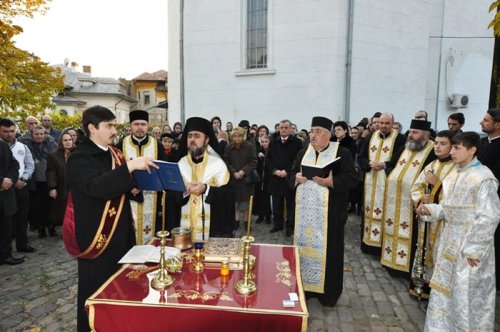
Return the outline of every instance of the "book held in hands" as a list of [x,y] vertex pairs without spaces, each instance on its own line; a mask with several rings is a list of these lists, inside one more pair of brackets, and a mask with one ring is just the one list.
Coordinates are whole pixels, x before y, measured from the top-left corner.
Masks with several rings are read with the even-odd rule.
[[180,171],[179,167],[177,163],[168,162],[157,160],[153,160],[154,163],[159,166],[159,170],[153,167],[150,167],[151,174],[144,170],[137,170],[132,173],[138,184],[138,189],[150,191],[161,191],[168,190],[181,192],[185,192],[186,190]]
[[301,174],[309,180],[311,180],[316,176],[323,178],[329,177],[328,176],[329,172],[332,165],[333,164],[341,158],[342,157],[337,157],[329,164],[323,167],[306,165],[301,165]]

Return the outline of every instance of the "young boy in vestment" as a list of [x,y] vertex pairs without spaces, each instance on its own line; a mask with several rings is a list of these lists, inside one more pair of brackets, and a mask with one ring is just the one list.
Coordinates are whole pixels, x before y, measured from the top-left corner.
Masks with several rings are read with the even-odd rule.
[[443,198],[439,204],[426,204],[417,208],[418,215],[430,215],[432,221],[444,220],[444,227],[440,236],[434,271],[430,283],[431,291],[424,331],[494,331],[496,286],[495,275],[494,233],[500,219],[500,202],[497,194],[498,182],[490,170],[476,159],[476,155],[480,142],[479,134],[472,132],[464,132],[455,136],[452,141],[451,156],[457,167],[443,180]]

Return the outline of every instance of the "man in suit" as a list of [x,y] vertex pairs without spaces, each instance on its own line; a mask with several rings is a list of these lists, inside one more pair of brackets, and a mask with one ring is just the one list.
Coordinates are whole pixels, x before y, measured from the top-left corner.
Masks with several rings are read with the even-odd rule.
[[286,229],[287,236],[292,236],[294,227],[294,212],[295,204],[293,186],[290,182],[295,180],[290,178],[289,174],[292,169],[294,161],[299,151],[302,150],[302,142],[294,136],[290,135],[291,131],[291,122],[288,120],[282,120],[279,125],[279,136],[272,141],[269,147],[265,162],[266,168],[271,175],[270,183],[270,187],[272,198],[274,226],[270,231],[271,234],[282,230],[285,224],[284,215],[284,202],[286,201],[287,216]]
[[25,259],[12,257],[11,252],[11,247],[13,228],[12,216],[14,215],[17,209],[16,202],[16,198],[14,188],[14,184],[17,182],[19,174],[19,164],[13,156],[11,151],[7,143],[1,140],[0,141],[0,265],[6,264],[13,265],[22,263]]

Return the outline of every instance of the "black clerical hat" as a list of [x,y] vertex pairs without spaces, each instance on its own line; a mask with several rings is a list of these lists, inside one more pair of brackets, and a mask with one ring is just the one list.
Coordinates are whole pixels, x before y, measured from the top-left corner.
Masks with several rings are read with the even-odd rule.
[[317,116],[315,117],[313,117],[311,125],[311,127],[322,127],[330,131],[332,130],[333,122],[329,119],[325,117]]
[[148,112],[141,110],[135,110],[129,113],[129,119],[130,123],[131,123],[136,120],[144,120],[147,122],[149,122],[149,116]]
[[411,122],[410,129],[414,129],[426,131],[430,131],[431,127],[431,122],[423,120],[421,120],[413,119]]
[[221,157],[223,152],[219,151],[219,147],[218,140],[214,132],[213,127],[210,121],[206,119],[199,117],[192,117],[186,120],[186,124],[184,128],[184,133],[181,137],[180,152],[183,157],[187,152],[187,139],[189,132],[194,131],[198,131],[204,133],[209,139],[209,144],[216,153]]

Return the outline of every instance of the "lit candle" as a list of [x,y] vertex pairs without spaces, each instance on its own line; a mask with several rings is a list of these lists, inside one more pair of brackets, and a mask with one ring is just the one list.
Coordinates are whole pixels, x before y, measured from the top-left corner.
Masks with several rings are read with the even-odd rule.
[[251,197],[250,195],[249,207],[248,214],[248,218],[247,235],[247,239],[250,235],[251,222],[252,216],[253,199],[253,195]]

